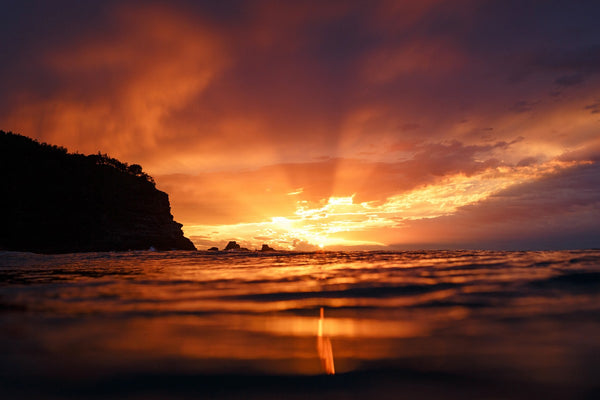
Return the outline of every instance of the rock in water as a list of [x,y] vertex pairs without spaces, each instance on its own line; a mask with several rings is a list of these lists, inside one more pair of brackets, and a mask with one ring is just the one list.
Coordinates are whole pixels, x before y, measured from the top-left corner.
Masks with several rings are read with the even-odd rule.
[[266,244],[263,244],[261,250],[259,251],[264,252],[270,252],[277,251]]
[[241,248],[241,246],[234,241],[230,241],[225,248],[224,251],[233,250],[240,250]]
[[0,131],[0,178],[4,194],[0,199],[2,222],[0,226],[0,248],[7,250],[53,253],[123,250],[146,250],[152,247],[157,250],[196,250],[191,241],[184,237],[181,224],[174,221],[170,211],[168,195],[156,188],[153,179],[142,171],[142,166],[126,164],[102,154],[93,155],[71,154],[64,148],[40,143],[24,136]]

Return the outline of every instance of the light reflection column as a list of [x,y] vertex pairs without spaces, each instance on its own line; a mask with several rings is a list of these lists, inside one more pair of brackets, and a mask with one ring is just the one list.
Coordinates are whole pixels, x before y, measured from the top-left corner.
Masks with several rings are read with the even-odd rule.
[[324,311],[322,306],[320,309],[320,317],[318,322],[317,341],[317,348],[320,360],[322,365],[324,369],[327,374],[335,374],[335,369],[331,342],[329,337],[323,337],[323,331]]

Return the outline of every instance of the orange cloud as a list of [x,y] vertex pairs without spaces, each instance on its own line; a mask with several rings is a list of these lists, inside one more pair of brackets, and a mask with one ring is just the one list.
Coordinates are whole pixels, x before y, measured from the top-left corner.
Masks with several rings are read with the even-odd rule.
[[[365,246],[394,244],[393,234],[379,242],[374,240],[369,235],[370,231],[385,228],[402,228],[414,221],[444,217],[453,215],[465,207],[477,204],[502,191],[520,184],[531,182],[574,166],[583,164],[579,162],[551,161],[540,165],[511,167],[505,166],[491,168],[469,176],[461,174],[450,175],[430,184],[389,197],[385,201],[355,202],[355,195],[322,199],[318,207],[300,197],[296,202],[296,212],[263,219],[262,221],[230,224],[226,225],[186,225],[186,233],[192,237],[213,238],[215,245],[235,238],[249,247],[259,247],[260,242],[267,241],[281,248],[296,249],[298,243],[307,243],[316,246],[345,246],[360,245]],[[344,232],[363,232],[362,238],[349,239]],[[415,239],[427,244],[431,239],[431,235]],[[275,215],[272,209],[269,215]]]
[[157,153],[172,134],[165,123],[168,116],[200,94],[227,63],[227,56],[219,37],[208,27],[198,24],[189,17],[169,8],[154,6],[135,8],[125,6],[113,9],[107,32],[90,34],[85,40],[76,40],[61,47],[46,49],[40,56],[42,64],[61,85],[50,98],[36,97],[27,93],[28,102],[13,112],[5,123],[33,136],[83,152],[108,151],[121,158],[148,160],[147,152]]
[[[114,2],[79,6],[66,12],[42,3],[36,6],[43,18],[26,20],[0,27],[7,39],[0,46],[6,57],[0,68],[0,82],[4,90],[0,111],[0,127],[86,153],[104,152],[130,163],[140,163],[170,195],[174,215],[200,243],[220,243],[232,237],[250,245],[273,239],[285,247],[310,248],[316,244],[364,244],[413,243],[423,237],[439,241],[461,225],[464,240],[477,236],[469,212],[482,220],[500,218],[488,204],[501,202],[499,195],[516,187],[529,187],[560,170],[580,171],[583,161],[598,161],[600,67],[591,35],[565,29],[564,21],[571,20],[582,25],[581,32],[596,32],[580,11],[549,4],[532,14],[514,12],[503,3],[428,1],[400,1],[287,2],[273,1],[144,3]],[[562,214],[557,207],[539,207],[551,216]],[[586,219],[596,214],[590,205],[586,212]]]

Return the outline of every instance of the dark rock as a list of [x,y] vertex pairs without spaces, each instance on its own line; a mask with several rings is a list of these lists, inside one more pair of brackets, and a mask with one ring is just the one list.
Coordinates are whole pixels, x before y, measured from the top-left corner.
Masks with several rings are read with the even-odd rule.
[[219,251],[218,247],[212,247],[207,250],[208,251],[212,251],[210,252]]
[[230,241],[224,249],[224,251],[235,250],[239,250],[241,249],[240,245],[235,242],[237,241]]
[[266,244],[263,244],[261,250],[259,251],[264,252],[271,252],[276,251],[276,250],[270,247]]
[[152,248],[159,250],[196,250],[191,241],[183,236],[182,225],[174,221],[170,211],[168,195],[156,189],[153,179],[142,171],[142,167],[136,164],[130,165],[101,154],[93,155],[71,154],[64,148],[40,143],[24,136],[0,131],[0,179],[5,194],[0,197],[0,209],[3,217],[0,226],[0,247],[10,250],[46,253],[134,250],[145,250]]

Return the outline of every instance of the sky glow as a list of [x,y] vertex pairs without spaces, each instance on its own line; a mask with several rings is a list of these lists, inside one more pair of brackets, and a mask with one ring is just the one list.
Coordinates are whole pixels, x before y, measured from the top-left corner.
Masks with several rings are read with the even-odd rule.
[[[332,197],[322,200],[323,206],[310,208],[306,200],[297,200],[297,207],[293,216],[282,216],[272,217],[271,221],[248,224],[193,226],[185,228],[190,236],[199,236],[224,241],[236,234],[247,239],[243,242],[247,247],[256,246],[257,242],[267,240],[281,248],[290,250],[299,249],[307,250],[327,246],[385,246],[384,243],[362,240],[349,240],[344,238],[343,232],[367,231],[384,227],[401,229],[406,226],[406,221],[425,219],[433,219],[453,214],[461,207],[475,204],[504,189],[538,179],[546,175],[560,173],[561,169],[574,167],[582,163],[573,161],[569,162],[552,161],[534,166],[510,167],[500,167],[472,176],[457,175],[446,178],[438,183],[418,188],[403,194],[390,197],[380,204],[373,202],[354,203],[354,195],[343,197]],[[296,191],[293,195],[299,195],[302,191]],[[582,164],[592,164],[588,161]]]
[[173,215],[200,250],[236,240],[248,248],[259,248],[262,243],[285,249],[341,248],[348,245],[364,248],[554,248],[599,246],[600,229],[589,221],[600,220],[600,27],[596,18],[600,10],[595,2],[483,1],[198,1],[127,1],[77,2],[67,1],[31,7],[14,3],[6,7],[6,24],[0,28],[6,40],[2,44],[0,127],[82,153],[104,152],[125,162],[140,164],[170,196]]

